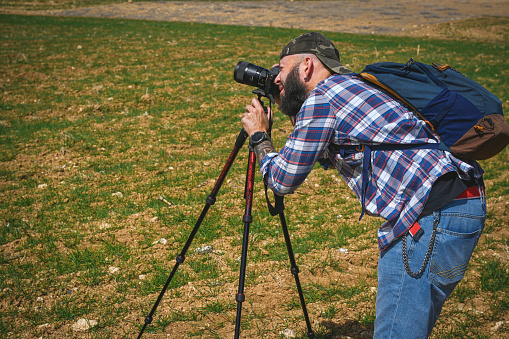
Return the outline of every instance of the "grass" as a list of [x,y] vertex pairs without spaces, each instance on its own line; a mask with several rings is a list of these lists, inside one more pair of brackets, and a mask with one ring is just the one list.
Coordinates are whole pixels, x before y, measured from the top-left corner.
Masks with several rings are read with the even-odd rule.
[[[0,249],[0,332],[3,337],[132,337],[139,332],[189,235],[232,148],[240,127],[240,117],[253,89],[233,81],[233,69],[240,59],[267,67],[278,61],[278,48],[302,32],[296,30],[104,19],[0,15]],[[366,217],[358,223],[359,207],[354,196],[333,172],[316,169],[297,193],[286,199],[286,215],[311,317],[319,338],[349,335],[354,337],[373,328],[377,257],[375,233],[380,221]],[[241,242],[246,149],[242,149],[214,205],[210,210],[147,331],[162,336],[230,337],[233,332]],[[489,337],[496,321],[507,319],[507,236],[501,230],[507,226],[508,170],[506,151],[484,163],[490,208],[486,231],[464,280],[450,299],[433,335],[437,338],[464,337]],[[277,337],[284,328],[293,328],[301,338],[306,332],[279,222],[266,211],[262,183],[257,176],[249,248],[243,324],[243,334],[252,337]],[[370,62],[387,60],[405,62],[419,51],[419,61],[449,63],[494,92],[508,107],[507,44],[478,41],[405,38],[327,33],[342,52],[342,60],[357,72]],[[275,115],[273,140],[281,147],[292,126],[279,114]],[[80,318],[99,321],[88,333],[74,332],[71,326]],[[210,253],[194,252],[207,244],[213,247]],[[160,195],[171,203],[169,207],[158,200]],[[507,335],[506,324],[496,334]],[[349,255],[336,251],[348,247]]]

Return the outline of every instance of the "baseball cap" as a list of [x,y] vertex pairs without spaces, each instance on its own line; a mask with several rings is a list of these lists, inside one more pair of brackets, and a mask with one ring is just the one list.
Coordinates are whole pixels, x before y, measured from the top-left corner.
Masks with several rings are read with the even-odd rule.
[[352,73],[352,71],[343,65],[340,61],[339,53],[333,43],[322,34],[315,32],[309,32],[301,35],[293,40],[285,46],[283,48],[280,55],[280,59],[288,55],[303,54],[315,54],[321,62],[330,70],[334,73],[343,74]]

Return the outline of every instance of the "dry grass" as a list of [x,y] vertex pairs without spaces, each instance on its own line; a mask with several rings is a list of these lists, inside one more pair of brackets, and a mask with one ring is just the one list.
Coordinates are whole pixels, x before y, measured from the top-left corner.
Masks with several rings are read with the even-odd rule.
[[[4,337],[99,338],[134,337],[139,331],[187,238],[230,152],[240,127],[239,119],[252,90],[233,81],[233,68],[240,59],[267,66],[278,60],[277,48],[300,32],[293,30],[136,21],[13,16],[0,16],[0,92],[0,223],[0,332]],[[376,282],[376,229],[381,221],[368,218],[358,223],[359,207],[353,195],[333,172],[316,169],[296,195],[287,198],[286,212],[314,329],[321,338],[361,337],[373,329]],[[231,337],[233,332],[242,230],[244,177],[247,152],[244,148],[206,219],[144,337]],[[485,163],[490,211],[487,228],[464,281],[447,304],[433,336],[437,338],[461,337],[500,338],[507,334],[508,203],[508,156],[507,151]],[[277,338],[286,327],[305,337],[305,328],[278,220],[266,213],[262,185],[256,177],[254,221],[251,229],[242,332],[243,337]],[[507,48],[498,44],[461,41],[441,41],[329,34],[345,54],[345,62],[356,71],[374,59],[405,61],[419,50],[421,61],[434,62],[437,54],[493,90],[507,106]],[[279,113],[275,119],[274,139],[281,146],[291,126]],[[72,330],[81,317],[98,323],[85,332]],[[194,250],[211,245],[212,252],[201,254]],[[162,204],[157,197],[164,196],[172,205]],[[348,248],[349,254],[341,253],[339,248]]]

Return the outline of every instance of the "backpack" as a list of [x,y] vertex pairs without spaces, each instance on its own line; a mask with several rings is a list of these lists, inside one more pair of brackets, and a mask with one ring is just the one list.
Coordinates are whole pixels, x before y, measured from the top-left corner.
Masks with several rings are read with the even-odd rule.
[[384,89],[392,96],[406,104],[424,120],[426,121],[439,137],[441,142],[440,148],[451,152],[459,158],[473,160],[483,160],[493,157],[504,149],[509,143],[509,127],[503,113],[501,101],[493,94],[476,82],[468,78],[449,66],[444,66],[436,64],[429,65],[411,60],[405,64],[390,62],[384,62],[367,65],[360,74],[362,78]]
[[[359,75],[365,80],[377,86],[405,104],[430,126],[440,139],[440,143],[418,144],[388,144],[370,145],[364,144],[359,146],[330,144],[328,148],[331,154],[338,153],[342,156],[358,152],[363,152],[362,178],[361,189],[361,205],[362,209],[359,221],[363,217],[365,210],[365,194],[368,182],[368,174],[371,155],[371,151],[380,150],[437,149],[449,151],[459,158],[466,160],[483,160],[491,158],[502,151],[509,143],[509,126],[504,116],[501,101],[493,94],[476,82],[468,78],[449,66],[444,66],[436,64],[428,65],[410,60],[405,64],[390,62],[384,62],[367,65]],[[320,162],[325,169],[329,166],[326,159]]]

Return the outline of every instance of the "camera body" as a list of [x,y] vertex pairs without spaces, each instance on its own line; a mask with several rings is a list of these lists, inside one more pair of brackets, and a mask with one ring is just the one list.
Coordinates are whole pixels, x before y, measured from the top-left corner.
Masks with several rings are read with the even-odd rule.
[[264,68],[241,60],[236,66],[234,72],[234,78],[237,82],[259,88],[252,93],[269,98],[272,103],[274,103],[274,96],[279,94],[279,87],[274,82],[279,72],[279,66],[276,66],[269,70]]

